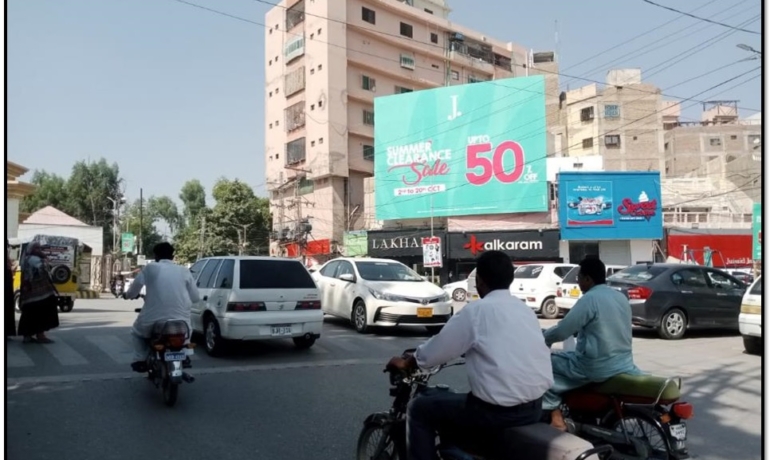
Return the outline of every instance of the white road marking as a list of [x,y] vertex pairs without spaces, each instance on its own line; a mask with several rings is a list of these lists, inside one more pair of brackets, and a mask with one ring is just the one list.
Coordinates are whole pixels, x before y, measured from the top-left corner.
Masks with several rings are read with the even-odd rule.
[[22,346],[40,346],[38,345],[30,345],[12,344],[6,343],[6,363],[7,367],[32,367],[36,365],[22,348]]
[[63,341],[57,338],[54,344],[42,347],[47,351],[63,366],[82,365],[88,364],[88,360]]
[[115,336],[98,335],[94,336],[86,336],[86,340],[92,343],[96,346],[103,352],[108,355],[111,359],[120,364],[130,364],[133,360],[133,351],[129,344]]

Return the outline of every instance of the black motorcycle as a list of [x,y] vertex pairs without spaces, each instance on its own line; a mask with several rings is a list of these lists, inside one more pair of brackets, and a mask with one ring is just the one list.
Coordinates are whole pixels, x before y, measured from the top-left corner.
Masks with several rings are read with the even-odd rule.
[[[414,398],[435,391],[452,391],[445,385],[429,386],[429,379],[445,368],[464,364],[464,360],[458,360],[427,371],[418,370],[407,374],[400,372],[390,372],[390,396],[394,398],[390,411],[370,414],[365,420],[358,438],[356,460],[406,460],[406,416],[408,403]],[[437,446],[438,457],[443,460],[486,460],[480,452],[469,452],[457,446],[452,440],[442,439]],[[578,455],[574,460],[583,460],[596,456],[605,460],[614,452],[611,446],[600,446],[585,451]],[[404,356],[413,353],[414,349],[404,351]],[[517,458],[516,453],[512,452],[510,458]]]

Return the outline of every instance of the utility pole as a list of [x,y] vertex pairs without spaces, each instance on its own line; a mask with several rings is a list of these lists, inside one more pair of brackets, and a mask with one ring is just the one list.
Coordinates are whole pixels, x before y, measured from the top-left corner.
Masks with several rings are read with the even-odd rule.
[[137,254],[143,255],[143,226],[143,190],[144,189],[140,188],[140,197],[139,220],[139,234],[138,249]]
[[205,215],[201,215],[201,226],[200,235],[199,248],[198,259],[199,259],[203,258],[204,250],[205,237],[206,223],[206,219]]

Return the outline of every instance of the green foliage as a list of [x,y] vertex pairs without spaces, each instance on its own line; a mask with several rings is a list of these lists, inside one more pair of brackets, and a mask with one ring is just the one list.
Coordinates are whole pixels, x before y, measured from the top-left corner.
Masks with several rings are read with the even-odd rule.
[[166,223],[169,228],[171,233],[175,234],[178,229],[184,224],[184,222],[175,203],[168,196],[162,196],[160,197],[151,197],[147,203],[147,211],[156,221],[160,220]]
[[140,253],[151,259],[153,254],[152,251],[154,246],[162,241],[162,237],[158,233],[155,224],[158,218],[149,211],[147,201],[143,202],[143,208],[140,215],[140,200],[135,200],[132,204],[128,205],[123,213],[121,220],[123,223],[122,228],[126,231],[131,233],[137,238],[136,243],[135,253]]
[[67,181],[63,177],[40,170],[34,172],[30,182],[36,186],[35,193],[24,198],[20,205],[21,211],[27,213],[32,213],[47,206],[52,206],[66,213],[76,217],[70,208],[70,204],[67,187]]
[[179,197],[182,202],[183,206],[182,216],[186,225],[193,225],[195,221],[199,219],[200,212],[206,208],[206,192],[199,180],[195,179],[186,182],[182,188]]

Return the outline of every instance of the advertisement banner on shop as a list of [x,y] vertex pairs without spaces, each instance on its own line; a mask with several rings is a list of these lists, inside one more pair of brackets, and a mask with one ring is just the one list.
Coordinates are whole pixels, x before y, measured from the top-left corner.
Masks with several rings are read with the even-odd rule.
[[663,234],[660,172],[564,172],[559,174],[558,188],[561,235],[563,240],[661,239]]
[[436,231],[431,235],[431,230],[401,230],[393,231],[384,230],[380,231],[367,231],[368,251],[368,257],[385,258],[423,257],[423,238],[438,237],[440,241],[445,234],[443,231]]
[[546,165],[545,85],[543,75],[498,80],[446,87],[375,98],[375,207],[377,220],[469,215],[511,213],[543,212],[548,210]]
[[423,256],[423,265],[426,267],[436,267],[440,268],[442,266],[441,245],[441,241],[440,237],[434,237],[422,238]]
[[559,230],[524,230],[520,231],[514,231],[454,232],[449,232],[448,237],[448,258],[459,260],[470,260],[475,259],[486,251],[494,250],[504,252],[514,260],[543,261],[559,258]]
[[754,203],[753,210],[752,228],[753,242],[753,260],[762,260],[762,203]]

